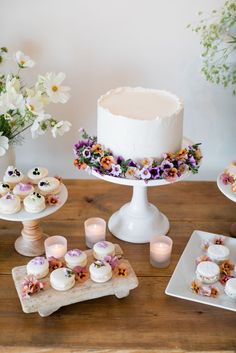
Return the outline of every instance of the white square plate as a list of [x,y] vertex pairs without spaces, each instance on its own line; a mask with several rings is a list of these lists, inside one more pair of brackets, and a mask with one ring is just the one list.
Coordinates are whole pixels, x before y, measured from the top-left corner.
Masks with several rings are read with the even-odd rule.
[[[195,230],[192,234],[185,248],[170,280],[166,288],[165,293],[168,295],[183,299],[197,302],[221,308],[233,311],[236,311],[236,301],[228,297],[224,292],[224,286],[219,283],[221,282],[217,282],[213,285],[218,288],[219,294],[216,298],[208,297],[201,296],[194,293],[191,289],[191,283],[195,277],[196,263],[196,258],[205,253],[202,249],[202,242],[206,240],[210,240],[221,235]],[[225,237],[225,244],[230,250],[230,262],[236,265],[236,239],[229,237]]]

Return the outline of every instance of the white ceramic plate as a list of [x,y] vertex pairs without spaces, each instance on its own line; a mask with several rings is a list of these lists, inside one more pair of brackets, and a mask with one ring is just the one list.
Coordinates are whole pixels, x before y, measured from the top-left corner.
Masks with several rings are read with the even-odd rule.
[[217,185],[219,189],[225,196],[231,200],[231,201],[236,202],[236,193],[232,192],[230,183],[229,185],[224,185],[220,179],[220,174],[217,179]]
[[59,198],[59,203],[53,206],[47,206],[42,212],[36,213],[29,213],[25,211],[23,205],[22,205],[21,209],[18,213],[12,214],[9,215],[0,213],[0,219],[12,221],[20,221],[20,222],[32,220],[40,219],[45,217],[55,212],[61,208],[64,204],[66,201],[68,197],[68,192],[66,186],[62,183],[60,193],[58,194]]
[[[195,294],[191,289],[191,283],[195,277],[196,262],[196,258],[204,253],[201,246],[203,240],[210,240],[221,235],[195,230],[192,234],[190,239],[179,261],[169,282],[165,291],[166,294],[172,296],[183,299],[192,301],[217,307],[222,308],[227,310],[236,311],[236,300],[233,300],[227,296],[224,292],[224,286],[217,282],[213,285],[219,289],[219,295],[215,298],[209,297],[205,297]],[[236,264],[236,239],[229,237],[225,237],[225,244],[230,250],[230,262]]]

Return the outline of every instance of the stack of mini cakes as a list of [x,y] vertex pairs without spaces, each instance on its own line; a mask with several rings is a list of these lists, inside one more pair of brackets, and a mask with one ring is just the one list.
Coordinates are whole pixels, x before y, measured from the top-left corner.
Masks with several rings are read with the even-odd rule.
[[26,176],[14,166],[9,166],[5,172],[3,178],[3,182],[0,182],[0,213],[5,214],[13,214],[19,212],[22,207],[21,201],[22,202],[25,210],[30,213],[38,213],[43,211],[46,207],[46,196],[57,194],[61,191],[61,182],[56,178],[52,177],[48,177],[48,170],[43,167],[35,167],[29,170]]

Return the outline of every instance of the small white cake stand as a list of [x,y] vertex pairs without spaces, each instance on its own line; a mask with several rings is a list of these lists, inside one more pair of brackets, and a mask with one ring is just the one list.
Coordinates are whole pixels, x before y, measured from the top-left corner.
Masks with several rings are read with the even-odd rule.
[[[229,199],[234,202],[236,202],[236,193],[232,192],[231,189],[231,185],[224,185],[220,179],[220,178],[221,173],[217,178],[217,185],[220,191]],[[233,223],[230,228],[230,234],[235,237],[236,237],[236,223]]]
[[40,225],[40,219],[50,215],[59,210],[65,203],[68,197],[68,193],[67,189],[64,184],[62,184],[60,193],[58,194],[59,200],[58,204],[51,206],[47,206],[46,209],[39,213],[29,213],[25,211],[23,207],[19,212],[11,215],[8,215],[0,213],[0,219],[12,221],[22,222],[23,228],[21,232],[21,236],[16,239],[15,244],[15,249],[18,253],[22,255],[31,257],[38,256],[44,254],[44,241],[47,236],[43,231]]
[[[122,240],[133,243],[147,243],[155,235],[165,235],[168,233],[170,225],[167,217],[157,209],[158,208],[148,202],[147,193],[147,188],[155,186],[167,185],[171,183],[165,180],[151,180],[147,183],[142,180],[134,180],[116,177],[101,175],[93,170],[91,174],[103,180],[117,184],[132,186],[133,188],[133,195],[131,201],[123,206],[109,218],[108,227],[113,235]],[[181,181],[190,174],[187,172],[175,181]]]

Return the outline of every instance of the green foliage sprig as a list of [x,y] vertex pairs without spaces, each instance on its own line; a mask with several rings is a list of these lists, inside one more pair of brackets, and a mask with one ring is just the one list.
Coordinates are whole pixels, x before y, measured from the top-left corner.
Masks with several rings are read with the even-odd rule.
[[234,96],[236,93],[236,0],[226,0],[222,8],[218,10],[213,10],[208,18],[205,18],[203,13],[199,11],[200,22],[196,25],[189,24],[187,27],[192,29],[192,31],[200,35],[202,48],[202,66],[201,71],[206,79],[207,80],[213,83],[222,85],[225,87],[232,86]]

